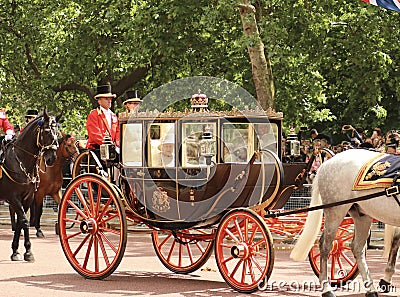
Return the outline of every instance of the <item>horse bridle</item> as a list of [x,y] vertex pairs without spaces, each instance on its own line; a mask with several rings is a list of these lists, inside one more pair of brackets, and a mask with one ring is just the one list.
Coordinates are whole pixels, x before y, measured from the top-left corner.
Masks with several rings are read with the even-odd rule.
[[[12,178],[6,169],[4,164],[1,166],[4,172],[8,177],[12,181],[19,184],[27,184],[31,183],[36,184],[36,188],[38,187],[40,180],[39,175],[40,161],[44,158],[41,158],[45,150],[55,150],[58,148],[57,133],[57,124],[54,116],[49,116],[49,127],[43,128],[43,121],[38,124],[38,131],[36,139],[36,144],[39,149],[39,151],[37,155],[30,152],[19,146],[14,143],[10,143],[13,147],[13,151],[15,147],[16,148],[26,153],[36,159],[36,164],[32,175],[28,172],[16,153],[15,152],[15,157],[18,163],[21,170],[27,178],[28,182],[19,182]],[[47,145],[43,144],[43,132],[51,132],[53,135],[53,139],[51,143]]]
[[[49,127],[44,128],[39,124],[36,143],[37,147],[39,147],[39,155],[45,150],[55,150],[58,148],[57,133],[57,123],[54,116],[49,116]],[[53,135],[53,139],[51,143],[47,145],[43,145],[43,131],[47,132],[51,132]]]
[[[79,154],[79,150],[77,149],[76,149],[72,151],[69,149],[69,145],[65,144],[65,149],[69,156],[69,160],[70,160],[74,163],[76,158],[72,157],[76,154]],[[66,135],[65,140],[66,141],[70,140],[68,139],[73,137],[67,137]]]

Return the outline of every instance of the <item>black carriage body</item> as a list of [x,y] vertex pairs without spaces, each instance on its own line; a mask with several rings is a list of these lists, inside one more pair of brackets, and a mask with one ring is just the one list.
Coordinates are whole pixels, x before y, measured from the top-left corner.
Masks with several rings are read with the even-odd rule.
[[[274,203],[285,187],[284,183],[293,184],[295,176],[304,168],[304,164],[284,164],[285,170],[279,160],[281,153],[282,115],[277,113],[267,115],[260,113],[185,113],[163,113],[156,117],[152,116],[147,112],[132,115],[128,118],[120,118],[121,128],[121,162],[123,170],[123,179],[128,186],[124,193],[128,201],[128,208],[150,225],[166,229],[183,229],[215,223],[227,210],[239,207],[252,207],[262,203],[267,207]],[[261,162],[261,155],[254,155],[255,151],[262,149],[262,138],[266,136],[261,132],[264,128],[269,130],[269,137],[273,136],[276,140],[265,147],[280,156],[275,159],[270,156]],[[163,145],[172,145],[173,156],[162,156]],[[287,191],[286,195],[292,192]]]

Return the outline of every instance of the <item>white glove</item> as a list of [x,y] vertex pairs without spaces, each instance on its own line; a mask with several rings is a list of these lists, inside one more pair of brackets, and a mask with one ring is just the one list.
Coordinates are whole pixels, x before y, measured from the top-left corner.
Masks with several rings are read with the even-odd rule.
[[115,148],[117,153],[120,154],[120,147],[116,146]]
[[7,141],[11,140],[14,135],[14,132],[9,130],[6,131],[5,140]]

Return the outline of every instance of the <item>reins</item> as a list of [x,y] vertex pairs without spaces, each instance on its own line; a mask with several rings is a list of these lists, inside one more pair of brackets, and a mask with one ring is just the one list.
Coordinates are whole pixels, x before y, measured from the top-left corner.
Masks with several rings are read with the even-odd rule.
[[[39,172],[43,159],[42,157],[45,150],[55,150],[59,147],[56,138],[48,145],[43,145],[40,141],[42,137],[43,130],[40,126],[37,128],[36,143],[36,147],[39,149],[37,155],[31,152],[18,145],[14,141],[9,144],[10,146],[11,144],[13,153],[21,171],[27,179],[27,181],[21,182],[17,180],[11,176],[10,172],[17,174],[19,173],[6,168],[5,162],[0,165],[2,170],[9,179],[13,182],[22,185],[35,184],[35,190],[37,189],[40,181],[40,177]],[[19,158],[17,152],[16,154],[15,148],[16,148],[27,154],[35,159],[35,163],[32,174],[29,171],[28,173],[26,168]],[[45,166],[47,165],[45,161]]]
[[352,198],[352,199],[334,202],[328,203],[326,204],[309,207],[300,208],[293,210],[289,211],[285,211],[273,213],[269,212],[263,217],[267,218],[275,218],[289,215],[302,213],[312,211],[328,208],[342,205],[346,204],[350,204],[378,197],[384,195],[388,196],[392,196],[392,195],[389,190],[392,188],[388,188],[383,191],[366,195],[361,197]]

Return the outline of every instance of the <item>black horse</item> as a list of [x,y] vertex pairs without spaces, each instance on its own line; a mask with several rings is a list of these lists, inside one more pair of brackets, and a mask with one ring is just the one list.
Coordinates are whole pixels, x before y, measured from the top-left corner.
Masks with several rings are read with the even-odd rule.
[[14,261],[21,260],[21,256],[18,252],[19,240],[22,228],[24,231],[24,245],[26,250],[24,257],[24,261],[34,261],[34,257],[31,251],[31,245],[29,237],[29,222],[25,214],[34,198],[34,194],[39,184],[39,169],[42,163],[50,166],[56,161],[56,151],[58,147],[57,136],[58,138],[58,121],[61,116],[61,113],[56,117],[47,115],[46,108],[43,113],[28,124],[20,135],[4,146],[3,160],[0,166],[0,200],[7,201],[17,213],[17,221],[12,244],[12,249],[13,253],[10,258]]

